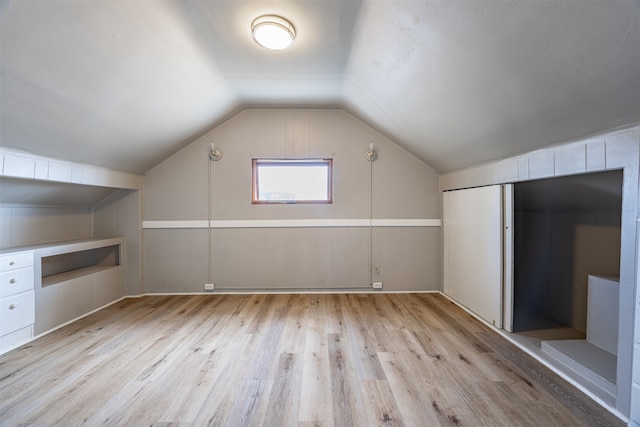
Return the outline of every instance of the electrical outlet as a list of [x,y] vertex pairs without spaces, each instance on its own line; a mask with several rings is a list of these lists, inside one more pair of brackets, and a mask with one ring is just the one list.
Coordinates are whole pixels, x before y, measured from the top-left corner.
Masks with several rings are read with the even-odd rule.
[[207,291],[213,291],[214,289],[214,284],[212,283],[208,283],[204,284],[204,290]]
[[372,269],[373,275],[380,275],[380,266],[376,265],[377,266],[373,266]]
[[383,285],[383,283],[381,282],[373,282],[372,285],[373,288],[376,289],[382,289]]

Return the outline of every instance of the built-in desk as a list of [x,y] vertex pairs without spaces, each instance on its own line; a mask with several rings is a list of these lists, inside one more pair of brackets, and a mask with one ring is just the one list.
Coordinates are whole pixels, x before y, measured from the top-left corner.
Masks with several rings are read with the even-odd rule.
[[[0,294],[0,310],[7,308],[7,314],[3,315],[0,327],[0,353],[7,351],[39,335],[57,328],[123,297],[124,293],[124,259],[125,240],[121,236],[112,238],[97,238],[51,243],[26,247],[12,248],[0,250],[0,266],[2,277],[7,279],[4,294]],[[17,282],[28,287],[6,295],[10,286],[14,286]],[[18,297],[23,298],[19,303],[12,300]],[[4,301],[5,297],[10,297],[11,301]],[[18,323],[18,311],[18,307],[21,311]],[[31,324],[25,324],[25,319],[29,320]],[[28,307],[32,307],[30,317]],[[8,306],[13,307],[9,312]],[[23,260],[19,264],[16,260]]]

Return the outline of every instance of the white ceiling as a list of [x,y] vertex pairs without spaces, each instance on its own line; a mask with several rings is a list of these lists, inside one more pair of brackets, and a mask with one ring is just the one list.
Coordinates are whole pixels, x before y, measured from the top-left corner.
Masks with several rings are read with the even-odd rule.
[[[254,106],[339,107],[350,111],[440,171],[449,171],[640,122],[640,2],[636,1],[266,1],[143,1],[104,0],[0,1],[1,73],[0,92],[0,145],[42,155],[142,174],[172,153],[243,108]],[[265,13],[277,13],[293,21],[298,34],[294,45],[286,51],[270,52],[252,43],[249,26],[254,18]]]

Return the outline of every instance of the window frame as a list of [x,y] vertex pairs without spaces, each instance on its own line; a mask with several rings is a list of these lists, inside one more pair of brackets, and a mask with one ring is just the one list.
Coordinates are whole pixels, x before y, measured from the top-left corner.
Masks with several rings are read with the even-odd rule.
[[[291,159],[252,158],[252,204],[264,205],[277,204],[275,205],[290,204],[333,204],[333,158],[313,158]],[[302,166],[306,165],[311,166],[327,166],[328,171],[327,176],[327,200],[259,200],[259,187],[258,183],[259,175],[259,165],[266,165],[271,166],[278,165]]]

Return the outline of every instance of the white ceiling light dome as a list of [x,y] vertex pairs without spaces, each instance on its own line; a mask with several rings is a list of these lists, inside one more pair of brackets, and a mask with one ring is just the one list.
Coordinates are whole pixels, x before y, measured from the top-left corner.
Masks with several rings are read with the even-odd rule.
[[296,35],[294,26],[288,20],[276,15],[264,15],[255,19],[251,24],[252,36],[255,42],[261,46],[273,50],[280,50],[288,48],[294,41]]

